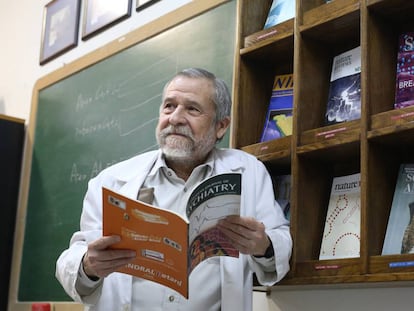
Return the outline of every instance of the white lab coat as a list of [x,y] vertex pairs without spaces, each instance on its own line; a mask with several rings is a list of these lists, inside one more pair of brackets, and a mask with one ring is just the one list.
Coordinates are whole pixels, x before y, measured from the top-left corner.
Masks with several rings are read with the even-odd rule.
[[[291,252],[292,242],[286,219],[274,199],[272,183],[264,165],[254,157],[242,151],[233,149],[216,149],[215,160],[215,168],[218,173],[233,172],[242,172],[242,186],[241,215],[254,217],[265,224],[266,232],[274,245],[276,272],[265,272],[258,263],[253,260],[251,256],[242,255],[237,259],[224,257],[220,257],[220,266],[222,286],[222,305],[221,310],[226,311],[235,310],[239,311],[243,310],[248,311],[252,310],[252,272],[255,272],[260,283],[264,285],[272,285],[282,279],[289,270],[289,260]],[[114,165],[104,170],[96,177],[90,180],[84,202],[80,225],[81,231],[74,233],[70,242],[70,247],[62,253],[57,262],[56,269],[56,276],[68,294],[76,301],[85,304],[85,310],[95,311],[124,311],[131,310],[132,276],[120,273],[113,273],[104,279],[103,284],[91,296],[81,297],[76,291],[75,284],[82,257],[87,249],[87,244],[102,236],[102,185],[129,197],[135,198],[147,175],[157,158],[159,151],[150,151]],[[142,310],[147,309],[142,305]]]

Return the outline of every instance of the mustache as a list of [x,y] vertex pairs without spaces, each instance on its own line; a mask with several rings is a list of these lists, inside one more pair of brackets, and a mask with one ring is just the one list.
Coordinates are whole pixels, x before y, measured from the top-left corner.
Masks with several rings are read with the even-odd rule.
[[171,134],[177,134],[186,136],[190,138],[190,139],[194,139],[193,135],[190,128],[186,126],[175,126],[169,125],[168,127],[160,131],[160,135],[163,139],[164,138]]

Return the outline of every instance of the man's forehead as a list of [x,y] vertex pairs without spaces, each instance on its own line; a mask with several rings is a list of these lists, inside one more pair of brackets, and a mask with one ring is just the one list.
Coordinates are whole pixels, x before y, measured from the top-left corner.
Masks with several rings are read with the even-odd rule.
[[196,77],[176,76],[170,83],[167,88],[167,90],[176,89],[178,90],[189,91],[193,90],[199,92],[201,88],[201,90],[208,90],[213,87],[213,85],[211,81],[205,78],[200,77]]
[[212,91],[212,86],[211,81],[203,78],[193,78],[183,77],[179,76],[172,80],[170,84],[167,86],[165,94],[165,99],[173,100],[182,97],[195,100],[200,99],[204,97],[211,99]]

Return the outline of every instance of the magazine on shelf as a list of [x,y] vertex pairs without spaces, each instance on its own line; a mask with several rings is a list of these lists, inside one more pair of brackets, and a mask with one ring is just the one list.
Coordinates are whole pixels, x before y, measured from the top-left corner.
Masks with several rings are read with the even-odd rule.
[[359,119],[361,115],[361,47],[357,47],[336,56],[333,60],[326,114],[325,115],[325,124],[327,125]]
[[360,206],[360,173],[336,177],[333,179],[326,219],[323,234],[319,259],[328,259],[351,258],[360,256],[360,215],[361,211]]
[[277,175],[272,178],[274,186],[275,199],[276,199],[282,210],[286,219],[290,221],[290,208],[291,186],[291,175],[289,174],[287,175]]
[[107,188],[103,188],[103,236],[116,235],[121,236],[121,241],[112,247],[118,249],[130,249],[135,250],[137,255],[136,259],[118,271],[153,281],[172,288],[188,299],[188,276],[198,264],[208,258],[215,256],[224,256],[239,257],[239,253],[216,226],[219,220],[227,216],[240,214],[241,184],[241,173],[228,173],[217,175],[207,179],[200,184],[192,191],[186,206],[187,219],[172,211],[167,210],[136,200],[128,198]]
[[295,7],[296,1],[294,0],[273,0],[271,7],[270,7],[268,15],[265,22],[264,29],[266,29],[276,25],[283,22],[287,20],[295,17]]
[[404,163],[400,165],[397,179],[395,184],[395,188],[386,232],[383,246],[382,255],[414,253],[414,223],[413,219],[414,215],[414,163]]
[[403,108],[414,105],[414,68],[413,64],[414,60],[414,32],[404,32],[399,37],[399,41],[397,58],[396,81],[396,86],[395,101],[394,108],[398,109]]
[[259,142],[263,142],[291,135],[292,133],[292,127],[293,95],[293,74],[288,74],[284,75],[275,75],[271,98],[266,115],[261,137]]

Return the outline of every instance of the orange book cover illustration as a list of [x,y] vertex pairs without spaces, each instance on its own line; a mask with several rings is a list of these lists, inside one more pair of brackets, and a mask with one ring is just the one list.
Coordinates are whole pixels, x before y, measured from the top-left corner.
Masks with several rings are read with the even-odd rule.
[[241,173],[228,173],[214,176],[204,181],[195,188],[189,198],[186,208],[187,219],[172,211],[161,209],[157,207],[143,202],[128,198],[107,188],[103,188],[103,235],[121,235],[121,241],[112,248],[127,249],[132,249],[136,251],[137,255],[136,259],[118,271],[156,282],[173,289],[188,299],[188,277],[192,270],[202,261],[213,256],[224,256],[239,257],[239,253],[216,226],[217,222],[229,215],[240,215],[241,185]]

